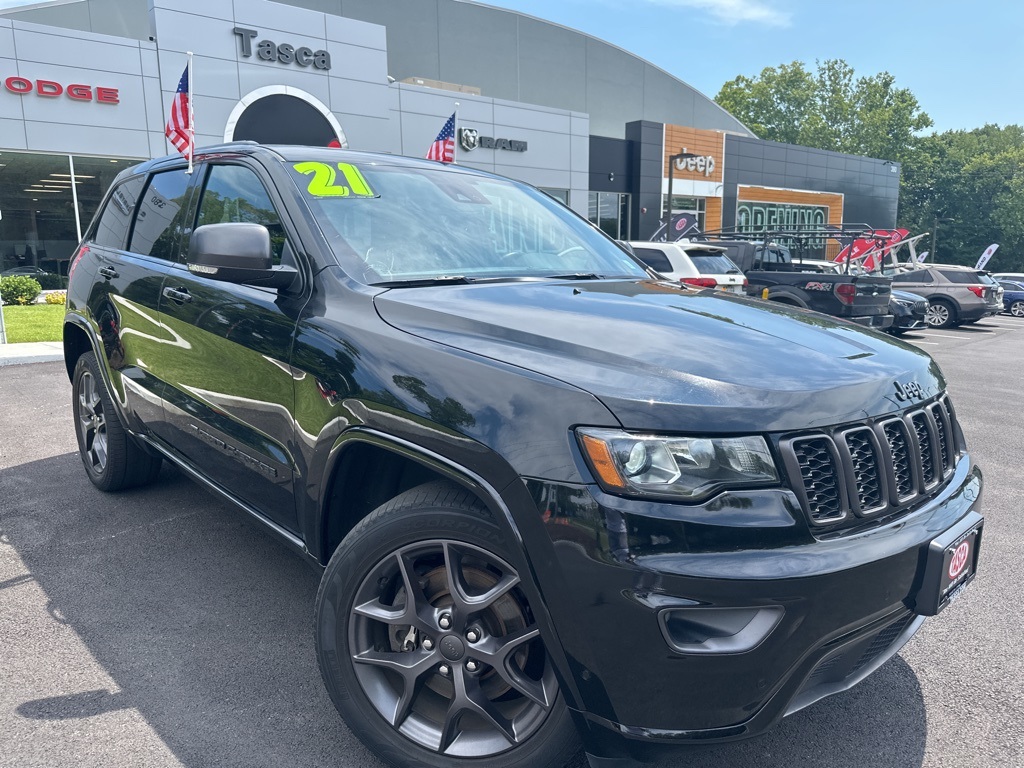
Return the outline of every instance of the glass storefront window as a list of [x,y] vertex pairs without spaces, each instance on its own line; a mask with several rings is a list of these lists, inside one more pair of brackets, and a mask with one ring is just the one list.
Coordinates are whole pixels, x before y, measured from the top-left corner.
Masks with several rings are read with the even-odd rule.
[[[702,232],[705,231],[705,220],[706,202],[705,198],[694,197],[690,196],[682,196],[673,194],[672,199],[673,216],[686,213],[695,215],[697,219],[697,225]],[[667,205],[667,195],[663,195],[662,208],[663,219],[665,217]]]
[[602,192],[588,192],[588,219],[611,237],[615,239],[628,239],[630,230],[629,195],[616,193]]
[[[47,274],[64,277],[72,254],[114,177],[122,169],[139,161],[119,158],[97,158],[0,150],[0,273],[16,270],[24,272],[41,270]],[[61,288],[60,278],[43,278],[44,288]]]
[[540,187],[539,189],[553,198],[557,200],[567,207],[569,206],[569,190],[565,189],[546,188]]

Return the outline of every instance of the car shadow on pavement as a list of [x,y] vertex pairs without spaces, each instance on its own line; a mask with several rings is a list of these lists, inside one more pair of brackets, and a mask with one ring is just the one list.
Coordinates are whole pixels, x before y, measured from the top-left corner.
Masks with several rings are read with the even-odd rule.
[[[381,766],[341,722],[320,681],[313,646],[312,615],[319,574],[284,545],[175,470],[165,466],[155,486],[118,494],[102,494],[89,484],[76,454],[64,454],[0,470],[6,497],[0,520],[0,541],[14,548],[32,578],[45,594],[50,620],[69,626],[118,688],[116,692],[76,679],[73,668],[62,678],[64,689],[17,701],[13,716],[47,724],[39,738],[61,739],[60,721],[75,729],[81,720],[128,708],[137,711],[183,766],[339,766],[377,768]],[[828,766],[832,768],[922,765],[927,724],[921,689],[913,670],[898,656],[857,688],[821,702],[788,718],[767,736],[751,741],[668,754],[657,764],[660,768]],[[14,658],[34,652],[32,639],[10,650]],[[680,697],[700,696],[700,691],[679,691]]]

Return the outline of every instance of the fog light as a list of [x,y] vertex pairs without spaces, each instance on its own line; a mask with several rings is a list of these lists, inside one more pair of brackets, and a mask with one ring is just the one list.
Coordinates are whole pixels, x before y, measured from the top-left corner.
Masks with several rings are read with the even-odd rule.
[[718,608],[696,607],[675,608],[664,610],[659,614],[659,621],[665,639],[672,648],[680,653],[727,654],[743,653],[754,649],[766,638],[777,625],[785,613],[781,605],[756,608]]

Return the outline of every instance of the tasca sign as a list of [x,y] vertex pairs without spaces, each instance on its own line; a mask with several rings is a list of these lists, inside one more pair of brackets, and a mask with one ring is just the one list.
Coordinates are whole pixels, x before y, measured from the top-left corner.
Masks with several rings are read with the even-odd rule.
[[252,57],[254,48],[257,58],[266,61],[274,61],[284,64],[296,64],[301,67],[311,66],[316,69],[327,70],[331,69],[331,60],[329,52],[325,50],[314,50],[303,46],[297,47],[287,42],[279,43],[266,39],[253,43],[260,34],[258,30],[240,27],[235,27],[232,31],[238,38],[240,48],[239,52],[242,57]]

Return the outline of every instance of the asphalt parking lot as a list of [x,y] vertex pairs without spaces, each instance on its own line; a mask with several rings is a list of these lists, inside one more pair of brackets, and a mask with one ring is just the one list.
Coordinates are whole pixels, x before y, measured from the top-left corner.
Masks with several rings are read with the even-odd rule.
[[[0,367],[0,766],[128,766],[321,766],[373,768],[380,766],[341,723],[319,680],[312,643],[312,607],[319,576],[281,544],[175,471],[165,467],[156,486],[118,495],[102,495],[89,484],[78,458],[71,421],[70,388],[61,362]],[[828,766],[832,768],[1024,766],[1024,601],[1021,596],[1024,543],[1022,440],[1024,433],[1024,322],[1004,315],[958,329],[913,333],[905,341],[931,353],[941,365],[971,448],[987,479],[983,509],[987,519],[979,577],[960,599],[926,626],[904,650],[863,684],[794,715],[765,738],[674,757],[660,768]]]

